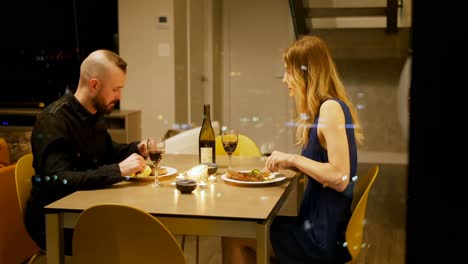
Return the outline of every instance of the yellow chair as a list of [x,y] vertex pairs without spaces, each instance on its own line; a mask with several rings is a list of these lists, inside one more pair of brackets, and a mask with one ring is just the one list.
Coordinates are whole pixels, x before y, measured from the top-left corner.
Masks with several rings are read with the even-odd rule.
[[348,224],[345,235],[346,239],[347,247],[353,259],[348,263],[353,263],[356,261],[361,249],[364,225],[364,222],[368,197],[369,192],[378,174],[379,170],[379,165],[373,165],[366,174],[358,178],[354,187],[354,191],[352,205],[352,215]]
[[175,237],[170,232],[157,218],[139,209],[128,206],[116,204],[103,204],[92,206],[81,213],[75,227],[73,239],[73,255],[71,258],[72,264],[105,263],[112,263],[127,264],[139,263],[143,264],[148,263],[159,263],[182,264],[186,263],[183,252]]
[[[32,187],[31,178],[36,173],[32,165],[33,159],[32,152],[21,157],[17,162],[15,170],[15,176],[16,190],[20,209],[22,218],[24,218],[26,207],[27,202],[31,192]],[[46,259],[45,250],[39,249],[29,260],[27,264],[46,263]]]
[[[238,143],[236,148],[232,155],[235,156],[253,156],[260,157],[261,153],[256,143],[250,138],[245,135],[239,133],[238,138]],[[221,138],[221,136],[217,136],[216,139],[216,155],[227,155],[226,151],[224,150]]]

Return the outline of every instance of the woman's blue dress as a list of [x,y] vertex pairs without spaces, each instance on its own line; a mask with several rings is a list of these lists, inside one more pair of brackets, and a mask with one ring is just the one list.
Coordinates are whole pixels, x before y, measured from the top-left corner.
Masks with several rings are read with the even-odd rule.
[[[352,259],[345,244],[345,231],[351,215],[351,203],[353,194],[354,183],[351,179],[356,174],[357,162],[357,151],[351,114],[347,106],[341,100],[333,99],[340,103],[345,116],[347,137],[348,141],[350,158],[350,183],[344,192],[338,192],[331,188],[326,188],[311,177],[308,177],[308,182],[300,208],[299,217],[276,217],[270,228],[272,245],[279,262],[288,264],[301,263],[344,263]],[[303,156],[319,162],[328,162],[327,151],[320,145],[317,133],[318,116],[309,132],[309,142],[302,152]]]

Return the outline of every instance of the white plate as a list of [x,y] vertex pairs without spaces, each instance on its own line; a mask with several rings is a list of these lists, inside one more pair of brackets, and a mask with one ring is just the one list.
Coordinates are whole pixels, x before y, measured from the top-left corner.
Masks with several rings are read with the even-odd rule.
[[[276,177],[272,180],[268,181],[254,182],[237,180],[229,178],[228,178],[226,173],[221,176],[222,179],[228,182],[237,183],[237,184],[254,185],[262,185],[274,183],[282,181],[287,178],[286,177],[286,176],[277,172],[273,172],[272,174]],[[242,172],[250,172],[248,171],[239,171]]]
[[[165,166],[161,166],[161,168],[166,168],[167,170],[167,172],[165,174],[161,175],[158,176],[159,178],[164,177],[171,176],[177,173],[177,169],[171,167]],[[155,176],[145,176],[133,177],[127,176],[129,180],[154,180],[154,177],[157,177]]]

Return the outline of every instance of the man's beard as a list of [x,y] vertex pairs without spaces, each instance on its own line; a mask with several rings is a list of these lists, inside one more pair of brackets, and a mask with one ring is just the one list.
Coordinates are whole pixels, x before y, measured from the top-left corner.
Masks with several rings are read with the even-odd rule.
[[99,98],[95,98],[94,102],[94,106],[99,114],[100,113],[107,115],[111,114],[115,106],[119,101],[117,100],[111,102],[111,103],[107,105],[102,101],[104,100],[99,100]]

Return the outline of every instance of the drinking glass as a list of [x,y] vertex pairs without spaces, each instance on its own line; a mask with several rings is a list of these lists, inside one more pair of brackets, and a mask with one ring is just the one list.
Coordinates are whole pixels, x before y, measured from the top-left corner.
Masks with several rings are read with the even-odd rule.
[[227,154],[228,154],[229,162],[229,170],[231,170],[231,160],[232,154],[235,150],[237,146],[238,142],[238,131],[235,129],[231,129],[229,130],[223,131],[221,136],[223,147]]
[[262,155],[261,160],[265,161],[272,153],[275,144],[271,142],[269,143],[264,143],[260,145],[260,149],[261,155]]
[[159,140],[150,141],[152,140],[147,141],[147,148],[149,153],[149,157],[153,164],[155,169],[155,179],[153,183],[152,182],[152,187],[158,187],[160,186],[159,175],[160,163],[162,159],[165,152],[165,140],[163,139],[157,139]]

